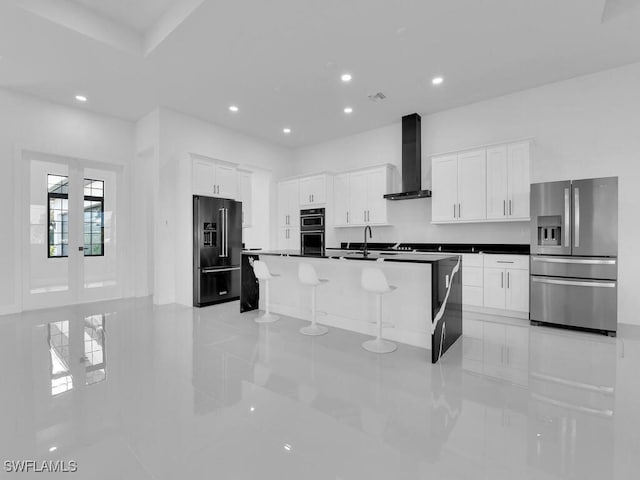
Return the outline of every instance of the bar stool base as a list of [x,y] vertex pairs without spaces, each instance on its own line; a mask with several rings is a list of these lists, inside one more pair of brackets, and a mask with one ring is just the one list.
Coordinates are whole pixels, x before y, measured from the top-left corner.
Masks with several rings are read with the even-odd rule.
[[394,343],[386,340],[380,339],[373,339],[362,343],[362,346],[364,349],[373,353],[391,353],[397,349],[397,345]]
[[311,336],[318,336],[323,335],[328,333],[328,328],[320,325],[309,325],[311,326],[304,327],[300,329],[300,333]]
[[280,319],[279,315],[275,315],[270,313],[265,313],[255,318],[255,322],[258,323],[272,323]]

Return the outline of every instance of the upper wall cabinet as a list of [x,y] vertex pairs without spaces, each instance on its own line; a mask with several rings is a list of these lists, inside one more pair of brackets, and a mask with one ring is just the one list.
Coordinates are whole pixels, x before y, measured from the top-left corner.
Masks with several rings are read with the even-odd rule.
[[440,222],[444,223],[481,221],[486,219],[486,149],[477,150],[435,157],[432,160],[432,223]]
[[530,141],[520,142],[437,156],[432,158],[432,223],[515,221],[529,220],[529,201],[530,179],[529,175],[530,155]]
[[529,220],[529,203],[530,181],[529,177],[530,161],[530,142],[520,142],[511,144],[492,147],[487,148],[487,219],[494,220],[504,220],[508,219]]
[[239,199],[242,203],[242,225],[244,228],[252,226],[252,193],[253,173],[246,171],[238,171],[239,195]]
[[219,197],[225,198],[236,199],[238,195],[237,172],[236,168],[232,165],[203,158],[192,158],[192,190],[193,194]]
[[300,183],[299,179],[278,182],[278,226],[282,227],[299,226],[299,191]]
[[383,197],[385,193],[390,193],[392,184],[391,169],[389,165],[377,167],[336,175],[334,179],[334,225],[339,227],[371,225],[384,225],[388,223],[387,214],[387,201]]
[[312,176],[299,179],[299,202],[300,206],[312,206],[325,204],[327,200],[327,188],[330,181],[327,174]]

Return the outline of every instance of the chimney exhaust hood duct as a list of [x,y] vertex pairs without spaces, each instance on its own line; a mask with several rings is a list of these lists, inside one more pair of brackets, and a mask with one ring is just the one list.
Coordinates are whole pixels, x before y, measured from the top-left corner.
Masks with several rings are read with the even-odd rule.
[[421,118],[419,114],[415,113],[402,117],[402,192],[387,194],[383,197],[389,200],[399,200],[431,197],[431,190],[421,190]]

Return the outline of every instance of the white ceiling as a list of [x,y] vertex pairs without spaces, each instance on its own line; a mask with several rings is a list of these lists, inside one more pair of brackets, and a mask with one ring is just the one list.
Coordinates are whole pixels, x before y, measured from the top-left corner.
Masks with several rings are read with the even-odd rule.
[[[75,106],[73,96],[80,91],[90,98],[83,108],[135,120],[160,104],[262,138],[290,146],[307,145],[393,123],[412,111],[426,114],[568,78],[640,61],[640,2],[627,0],[430,0],[204,0],[193,12],[174,24],[147,55],[116,48],[99,36],[85,35],[58,22],[18,7],[16,2],[0,2],[0,86]],[[76,0],[118,22],[128,22],[127,28],[148,29],[161,10],[172,7],[169,0],[121,1]],[[381,90],[388,99],[373,103],[366,96]],[[343,85],[338,77],[347,70],[354,75],[351,84]],[[444,85],[432,87],[430,79],[439,74],[445,77]],[[347,117],[341,110],[348,104],[355,112]],[[241,107],[236,115],[227,110],[231,103]],[[282,135],[284,125],[292,128],[291,136]]]
[[72,0],[76,3],[105,16],[112,20],[125,25],[139,32],[145,32],[154,26],[163,14],[169,10],[179,0]]

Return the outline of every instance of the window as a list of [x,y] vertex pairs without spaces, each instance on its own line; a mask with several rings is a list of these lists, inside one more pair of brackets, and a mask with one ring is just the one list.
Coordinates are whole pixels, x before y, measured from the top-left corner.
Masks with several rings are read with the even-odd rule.
[[[69,223],[68,219],[69,213],[69,184],[68,177],[48,174],[48,223],[49,227],[48,244],[48,258],[68,257],[69,239]],[[104,256],[104,182],[99,180],[84,179],[83,231],[84,239],[84,256]]]
[[48,244],[48,257],[68,257],[68,251],[68,176],[48,175],[48,223],[49,227]]
[[104,182],[99,180],[84,179],[84,256],[104,256],[104,225],[103,221],[104,205]]

